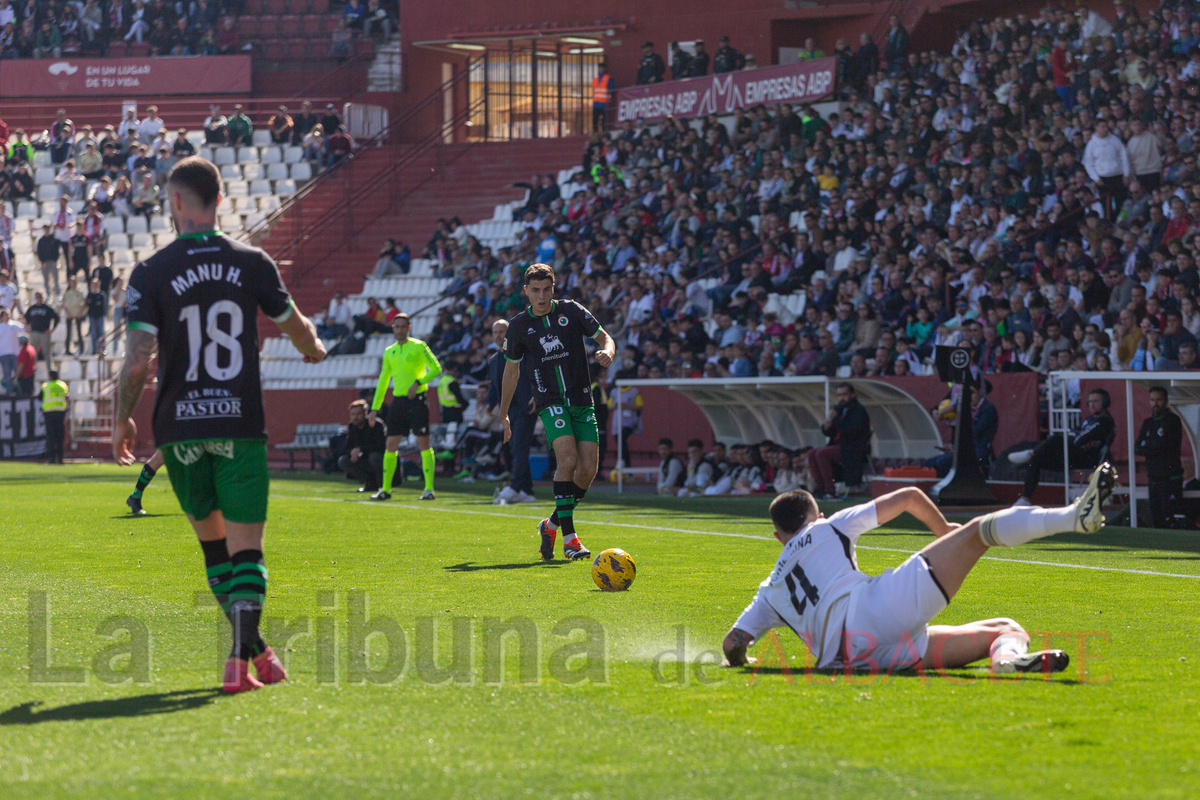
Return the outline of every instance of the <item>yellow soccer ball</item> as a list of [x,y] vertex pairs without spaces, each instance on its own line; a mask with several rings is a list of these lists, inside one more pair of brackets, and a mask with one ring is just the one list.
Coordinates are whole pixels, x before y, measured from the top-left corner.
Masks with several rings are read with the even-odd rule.
[[946,421],[952,421],[956,418],[957,412],[955,406],[949,398],[945,398],[939,403],[936,410],[938,417]]
[[599,553],[593,561],[592,574],[594,582],[602,591],[623,591],[629,588],[635,578],[636,570],[635,562],[630,555],[621,549],[611,548]]

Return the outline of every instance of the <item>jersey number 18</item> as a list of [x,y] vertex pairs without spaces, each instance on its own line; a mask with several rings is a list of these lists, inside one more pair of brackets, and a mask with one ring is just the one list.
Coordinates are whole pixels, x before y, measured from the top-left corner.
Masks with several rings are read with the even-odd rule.
[[[240,306],[233,301],[221,300],[210,306],[207,313],[205,334],[210,342],[204,347],[201,332],[201,313],[199,304],[185,306],[180,313],[179,320],[186,323],[188,339],[189,363],[185,378],[187,382],[199,381],[200,356],[203,348],[205,370],[212,379],[219,381],[227,381],[237,376],[243,368],[243,356],[241,344],[238,339],[243,330],[243,314]],[[221,315],[229,315],[229,331],[222,330],[218,323]],[[224,368],[220,366],[222,348],[228,351],[228,364]]]

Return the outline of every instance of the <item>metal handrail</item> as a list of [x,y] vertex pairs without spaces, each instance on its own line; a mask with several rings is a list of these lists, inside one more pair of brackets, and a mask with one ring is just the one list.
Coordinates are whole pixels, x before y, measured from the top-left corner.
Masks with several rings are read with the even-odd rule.
[[469,79],[470,63],[468,67],[427,95],[386,126],[378,134],[356,145],[356,149],[340,162],[326,169],[280,205],[280,207],[241,234],[241,240],[249,240],[252,236],[264,232],[305,198],[336,175],[343,174],[346,169],[356,158],[356,153],[368,152],[368,148],[379,146],[390,137],[393,131],[398,131],[415,117],[443,98],[445,92],[454,89],[458,83]]

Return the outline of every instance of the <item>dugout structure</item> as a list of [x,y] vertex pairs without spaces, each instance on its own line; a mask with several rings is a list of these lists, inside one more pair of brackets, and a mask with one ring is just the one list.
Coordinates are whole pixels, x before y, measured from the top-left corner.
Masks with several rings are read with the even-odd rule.
[[[820,427],[836,403],[835,387],[843,382],[854,386],[859,399],[870,416],[872,429],[871,456],[881,458],[927,458],[943,445],[942,437],[928,410],[910,394],[888,382],[869,378],[832,378],[814,376],[804,377],[729,378],[719,379],[633,379],[616,381],[617,388],[652,386],[665,387],[682,395],[699,407],[711,426],[716,440],[728,445],[739,443],[755,444],[768,439],[789,448],[825,446],[827,439]],[[618,491],[622,491],[626,473],[646,471],[624,467],[618,470]],[[617,424],[618,461],[624,462],[625,445]],[[614,407],[620,420],[623,406],[618,392]]]
[[[1129,371],[1101,372],[1067,370],[1052,372],[1047,396],[1050,415],[1051,436],[1061,436],[1064,455],[1064,501],[1068,503],[1085,489],[1082,484],[1072,483],[1066,433],[1074,427],[1081,413],[1080,406],[1072,406],[1069,397],[1074,387],[1079,387],[1081,406],[1089,390],[1097,387],[1109,390],[1111,397],[1110,411],[1117,425],[1117,442],[1124,441],[1123,458],[1114,458],[1114,465],[1124,467],[1123,478],[1125,485],[1119,486],[1114,493],[1128,497],[1130,501],[1130,526],[1138,527],[1137,500],[1148,499],[1148,486],[1139,486],[1134,452],[1136,436],[1145,418],[1149,416],[1148,401],[1145,396],[1151,386],[1161,386],[1167,390],[1169,405],[1181,419],[1183,431],[1187,441],[1183,443],[1183,456],[1185,463],[1185,482],[1189,477],[1186,465],[1190,453],[1192,466],[1190,477],[1200,478],[1200,459],[1197,444],[1200,427],[1200,371],[1133,372]],[[1200,497],[1200,491],[1185,491],[1184,497]],[[1135,398],[1135,387],[1140,387],[1141,391]]]

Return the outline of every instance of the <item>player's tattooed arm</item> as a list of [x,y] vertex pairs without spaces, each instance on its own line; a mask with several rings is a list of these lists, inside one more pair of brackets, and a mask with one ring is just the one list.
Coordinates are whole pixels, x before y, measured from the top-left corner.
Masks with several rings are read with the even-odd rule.
[[120,375],[117,393],[117,408],[116,415],[118,420],[126,420],[131,417],[140,399],[149,376],[149,369],[156,350],[157,340],[155,336],[145,331],[131,328],[127,332],[127,348],[126,357]]
[[734,667],[744,665],[748,663],[753,663],[753,659],[747,657],[745,652],[754,639],[749,633],[733,627],[726,636],[723,642],[723,648],[726,658],[724,665]]

